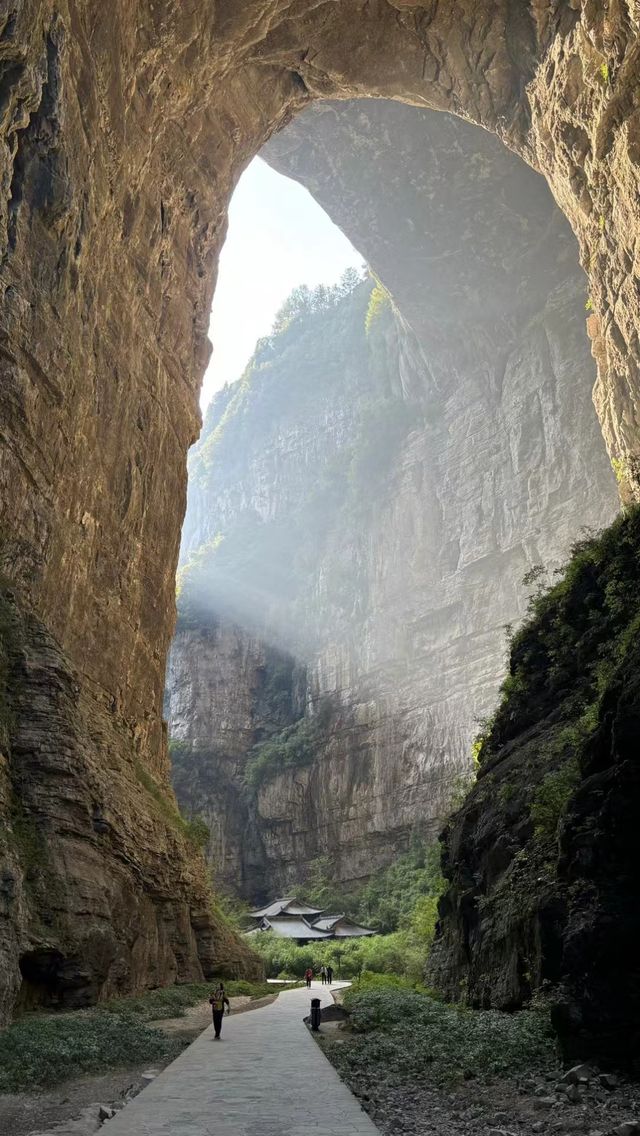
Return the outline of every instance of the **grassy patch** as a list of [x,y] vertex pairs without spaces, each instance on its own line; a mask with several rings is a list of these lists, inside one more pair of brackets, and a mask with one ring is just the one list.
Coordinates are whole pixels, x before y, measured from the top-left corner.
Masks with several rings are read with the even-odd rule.
[[141,1021],[111,1013],[83,1011],[74,1014],[28,1017],[14,1024],[0,1034],[0,1093],[15,1092],[49,1086],[83,1074],[100,1072],[107,1069],[155,1061],[171,1060],[181,1052],[185,1043],[150,1028]]
[[[160,1020],[181,1017],[188,1008],[207,1000],[217,982],[213,981],[208,983],[197,983],[178,985],[157,989],[136,997],[109,1000],[101,1004],[101,1010],[123,1016],[131,1016],[144,1021]],[[225,991],[229,997],[244,996],[259,998],[274,993],[274,988],[266,983],[252,983],[239,981],[224,981]]]
[[196,848],[202,848],[206,846],[210,837],[209,829],[205,821],[200,816],[189,820],[183,817],[169,794],[169,790],[158,783],[139,761],[135,760],[134,767],[137,779],[154,803],[159,814],[175,831],[179,833]]
[[495,1076],[548,1070],[557,1066],[557,1054],[548,1016],[542,1012],[531,1011],[509,1014],[492,1011],[474,1011],[444,1004],[423,993],[398,987],[393,989],[368,989],[347,991],[344,1002],[351,1011],[351,1025],[355,1035],[347,1046],[326,1044],[326,1051],[340,1072],[348,1080],[362,1068],[367,1068],[370,1074],[396,1083],[427,1079],[438,1085],[451,1084],[463,1079],[490,1079]]

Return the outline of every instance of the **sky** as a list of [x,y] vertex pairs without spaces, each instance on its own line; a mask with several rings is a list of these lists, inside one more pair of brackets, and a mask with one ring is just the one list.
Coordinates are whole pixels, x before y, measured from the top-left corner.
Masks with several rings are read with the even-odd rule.
[[213,353],[203,381],[201,404],[203,412],[216,389],[240,377],[258,339],[269,333],[276,313],[293,288],[302,285],[334,284],[348,266],[361,267],[363,259],[306,190],[296,182],[276,172],[259,158],[254,158],[239,181],[230,204],[228,234],[221,255],[218,279],[212,308],[209,336],[213,345]]

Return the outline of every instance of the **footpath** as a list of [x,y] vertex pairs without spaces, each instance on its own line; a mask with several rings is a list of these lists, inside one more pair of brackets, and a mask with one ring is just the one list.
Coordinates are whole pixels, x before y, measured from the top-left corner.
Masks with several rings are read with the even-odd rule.
[[282,992],[274,1003],[246,1014],[224,1018],[221,1041],[215,1041],[211,1025],[191,1046],[122,1111],[104,1125],[103,1136],[379,1136],[379,1132],[314,1041],[302,1019],[310,1010],[310,997],[320,997],[323,1005],[332,1001],[329,989],[314,981],[311,991],[303,988]]

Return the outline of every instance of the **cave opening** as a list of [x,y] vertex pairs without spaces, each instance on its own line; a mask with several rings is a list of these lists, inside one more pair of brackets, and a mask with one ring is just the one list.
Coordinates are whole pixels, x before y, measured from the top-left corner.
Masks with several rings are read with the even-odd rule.
[[363,256],[372,273],[322,301],[297,300],[258,345],[242,377],[214,397],[190,460],[190,483],[178,593],[178,626],[170,656],[165,697],[175,789],[184,812],[205,822],[218,885],[251,901],[266,901],[269,889],[292,889],[321,864],[346,889],[356,887],[408,847],[417,829],[432,841],[470,769],[472,738],[495,705],[506,662],[505,626],[521,622],[528,600],[522,577],[539,565],[550,581],[583,529],[599,530],[615,516],[619,499],[591,400],[595,371],[586,329],[588,295],[574,237],[543,180],[494,136],[449,115],[382,99],[314,103],[265,144],[260,155],[271,167],[304,185]]
[[[171,5],[46,4],[32,0],[0,18],[2,77],[2,346],[1,558],[3,574],[0,647],[0,803],[11,841],[2,847],[6,931],[0,943],[0,1017],[10,1016],[21,980],[19,956],[42,947],[42,917],[58,897],[46,947],[79,958],[82,971],[99,954],[86,926],[100,926],[109,948],[91,996],[210,973],[230,944],[209,906],[210,893],[166,794],[168,769],[162,711],[165,662],[174,624],[174,573],[185,488],[184,457],[198,430],[197,391],[207,358],[206,326],[228,200],[238,172],[281,125],[316,99],[380,96],[459,116],[488,132],[542,174],[576,235],[589,284],[589,328],[598,374],[594,401],[625,505],[639,498],[637,256],[640,165],[638,118],[638,14],[630,3],[524,4],[375,0],[356,6],[347,2]],[[408,527],[419,536],[410,556],[387,548],[396,597],[434,562],[444,601],[432,609],[424,587],[418,622],[397,603],[381,636],[362,635],[376,688],[358,691],[357,717],[364,724],[379,692],[376,641],[424,661],[433,657],[461,702],[466,666],[487,686],[502,634],[478,625],[477,616],[514,597],[506,582],[553,549],[527,502],[544,501],[544,518],[561,534],[578,482],[579,450],[565,444],[582,419],[574,399],[566,416],[556,415],[556,389],[541,381],[551,371],[569,384],[572,370],[558,343],[578,319],[583,350],[585,296],[556,305],[561,335],[550,328],[539,293],[524,303],[514,265],[490,239],[483,274],[458,273],[453,243],[423,257],[439,271],[425,292],[419,270],[406,289],[385,275],[383,258],[359,242],[404,319],[402,381],[425,366],[442,394],[427,451],[408,454],[397,471],[405,488],[382,536]],[[607,863],[608,878],[583,889],[606,900],[584,919],[577,899],[573,929],[563,941],[569,1031],[604,1015],[622,1043],[637,1026],[637,979],[620,991],[606,972],[623,930],[632,928],[609,885],[629,864],[627,805],[638,797],[630,774],[632,728],[618,731],[598,770],[619,787],[598,802],[590,796],[574,846]],[[419,777],[370,800],[371,832],[364,859],[375,867],[392,800],[398,824],[421,808]],[[427,752],[441,753],[450,710],[438,699],[422,746],[418,718],[428,692],[415,704],[411,771],[427,769]],[[522,259],[534,280],[535,248],[552,267],[545,292],[556,301],[563,289],[559,259],[565,240],[543,224]],[[285,659],[255,675],[280,708],[305,684]],[[269,847],[305,862],[304,839],[293,848],[275,794]],[[326,655],[318,682],[351,681],[350,650]],[[421,539],[451,521],[437,490],[445,486],[462,521],[447,541]],[[473,167],[495,207],[504,204],[483,154],[472,147]],[[518,410],[532,409],[544,443],[530,448],[531,436],[501,428],[518,420]],[[610,478],[598,436],[581,471],[594,503],[593,465]],[[608,704],[622,691],[633,727],[634,674],[631,665]],[[468,649],[460,669],[444,644],[453,626]],[[519,382],[528,360],[541,364],[535,398]],[[370,760],[363,745],[345,788],[357,789]],[[389,715],[378,732],[377,756],[397,742]],[[485,397],[455,400],[481,372]],[[408,234],[405,263],[419,267],[421,242]],[[473,944],[481,983],[492,984],[487,956]],[[575,389],[590,387],[594,366],[586,353]],[[43,857],[31,865],[33,827],[45,836]],[[511,549],[515,575],[489,569]],[[339,815],[331,814],[332,841],[349,834]],[[237,941],[235,963],[249,974],[253,962]],[[474,237],[474,223],[450,233],[460,245]],[[496,271],[504,286],[497,312],[491,307]],[[317,788],[339,792],[329,765]],[[480,559],[469,556],[480,532],[489,533]],[[366,224],[365,237],[381,240],[382,230]],[[240,636],[228,654],[248,655]],[[464,318],[451,322],[452,296]],[[632,964],[613,968],[624,983]],[[369,197],[383,205],[382,182]],[[354,854],[342,873],[360,870]],[[294,797],[307,801],[300,776]],[[492,475],[475,464],[484,454]],[[468,582],[460,600],[454,582]]]

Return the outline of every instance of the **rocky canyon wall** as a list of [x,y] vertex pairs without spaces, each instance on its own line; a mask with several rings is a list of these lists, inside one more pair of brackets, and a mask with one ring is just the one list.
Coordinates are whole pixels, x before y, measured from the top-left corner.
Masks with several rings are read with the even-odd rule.
[[[521,577],[533,563],[555,569],[584,525],[599,528],[614,516],[617,494],[590,398],[594,372],[585,329],[585,290],[574,240],[542,181],[494,139],[455,119],[381,101],[317,105],[274,138],[262,153],[275,167],[305,183],[366,257],[394,300],[366,332],[362,287],[341,301],[337,313],[316,314],[305,333],[286,330],[261,347],[238,389],[219,395],[194,454],[182,550],[192,561],[209,541],[234,539],[245,556],[263,557],[261,587],[244,573],[239,556],[226,567],[236,578],[233,596],[218,568],[203,605],[223,623],[180,629],[169,667],[167,715],[179,751],[177,789],[185,808],[212,818],[211,855],[224,883],[253,899],[302,879],[316,859],[328,856],[335,878],[351,886],[404,851],[414,826],[433,836],[471,762],[471,738],[494,704],[506,656],[504,625],[522,618],[526,596]],[[307,714],[326,698],[332,705],[332,725],[316,739],[315,760],[285,770],[275,767],[255,787],[243,784],[253,745],[277,731],[256,706],[257,674],[269,673],[264,644],[287,649],[305,667]],[[372,466],[356,508],[351,500],[361,424],[382,453],[388,442],[375,416],[399,425],[382,477]],[[318,498],[318,486],[334,479],[330,508]],[[222,809],[215,809],[216,785],[225,784]],[[209,790],[202,791],[200,771],[209,765]]]
[[431,960],[431,976],[446,997],[466,999],[470,1005],[514,1010],[540,994],[550,1008],[567,1060],[590,1059],[638,1073],[640,974],[637,958],[638,916],[636,855],[638,783],[637,738],[640,715],[639,651],[640,593],[637,568],[640,543],[640,514],[637,507],[619,518],[599,539],[582,541],[565,574],[535,598],[529,621],[513,639],[503,696],[483,738],[477,782],[443,833],[443,863],[448,885],[440,902],[439,938]]
[[[168,765],[160,718],[165,659],[174,624],[173,581],[185,495],[185,451],[197,432],[196,392],[207,359],[206,326],[229,197],[241,169],[274,130],[313,98],[382,96],[459,114],[501,138],[546,177],[577,235],[593,301],[590,323],[598,366],[597,410],[627,498],[638,492],[638,121],[638,14],[633,3],[562,0],[552,3],[374,0],[356,11],[350,0],[255,0],[188,5],[140,0],[10,0],[0,9],[0,489],[3,589],[19,625],[31,628],[16,653],[10,629],[2,632],[4,704],[12,707],[3,736],[2,1016],[13,1003],[21,980],[19,957],[43,951],[53,965],[30,970],[29,983],[59,995],[65,960],[80,958],[83,996],[94,997],[112,981],[85,931],[101,927],[123,965],[111,977],[122,990],[199,968],[191,933],[170,933],[183,944],[161,963],[164,916],[155,883],[166,867],[166,894],[181,896],[198,924],[202,892],[187,883],[193,859],[150,803],[168,790]],[[93,784],[109,768],[109,785],[125,785],[112,804],[118,847],[101,856],[114,902],[99,910],[86,902],[86,861],[62,834],[55,794],[40,793],[42,780],[65,786],[65,799],[82,802],[82,840],[94,849]],[[58,867],[61,925],[40,924],[40,900],[25,885],[29,855],[15,846],[16,819],[24,796],[27,816],[62,853]],[[62,670],[82,712],[64,727],[76,740],[51,754],[46,777],[39,765],[46,752],[28,732],[34,714],[17,695],[23,671],[39,674],[38,699],[47,736],[55,736],[72,709],[59,695]],[[124,877],[136,910],[151,909],[150,938],[139,943],[118,922]],[[53,652],[42,656],[28,648],[31,634],[45,638]],[[149,800],[140,793],[135,761],[150,785]],[[56,772],[63,753],[71,757],[66,781]],[[128,824],[133,799],[142,816]],[[157,841],[143,835],[157,825]]]
[[171,163],[144,95],[134,91],[136,74],[145,85],[144,51],[133,8],[20,3],[3,5],[0,14],[0,295],[0,556],[3,621],[0,859],[0,1022],[23,1000],[80,1004],[111,994],[252,964],[248,953],[213,915],[203,860],[182,831],[171,792],[161,711],[165,658],[174,619],[174,579],[186,485],[185,452],[199,430],[196,389],[206,357],[207,287],[212,288],[213,234],[224,227],[223,211],[196,206],[195,199],[212,176],[194,157]]

